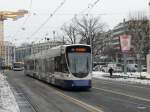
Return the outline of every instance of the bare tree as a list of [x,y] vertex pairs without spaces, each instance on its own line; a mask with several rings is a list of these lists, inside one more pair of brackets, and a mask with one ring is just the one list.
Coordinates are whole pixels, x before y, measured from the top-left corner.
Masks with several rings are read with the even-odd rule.
[[136,54],[143,54],[145,57],[147,53],[148,55],[148,51],[150,47],[149,48],[150,42],[149,30],[150,31],[149,21],[148,19],[143,13],[139,12],[135,15],[134,13],[134,15],[130,15],[130,16],[129,20],[130,19],[128,23],[128,31],[129,33],[132,37],[132,42],[131,42],[133,47]]
[[138,12],[138,13],[131,15],[130,16],[128,24],[128,31],[131,36],[132,36],[132,40],[131,43],[133,47],[135,53],[137,57],[138,63],[138,71],[141,72],[141,58],[145,58],[146,61],[146,56],[148,53],[149,48],[150,50],[149,44],[150,46],[150,29],[149,22],[148,18],[143,14],[145,13]]
[[65,33],[67,37],[68,38],[64,38],[66,39],[68,43],[72,44],[76,44],[77,42],[77,34],[76,30],[75,25],[71,24],[67,25],[66,24],[62,26],[62,29]]
[[105,37],[104,34],[104,30],[106,26],[105,24],[101,22],[99,17],[86,16],[82,16],[84,17],[78,18],[76,17],[74,21],[75,21],[76,25],[75,27],[78,34],[81,38],[80,43],[83,43],[91,45],[92,49],[94,55],[97,55],[100,50],[102,49],[104,37]]

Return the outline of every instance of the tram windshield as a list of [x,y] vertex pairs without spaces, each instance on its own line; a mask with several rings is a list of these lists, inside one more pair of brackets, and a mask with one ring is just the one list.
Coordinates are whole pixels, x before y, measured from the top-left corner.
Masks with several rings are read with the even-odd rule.
[[72,74],[77,77],[82,78],[88,75],[88,74],[91,70],[91,54],[89,53],[68,53],[68,58],[69,68]]

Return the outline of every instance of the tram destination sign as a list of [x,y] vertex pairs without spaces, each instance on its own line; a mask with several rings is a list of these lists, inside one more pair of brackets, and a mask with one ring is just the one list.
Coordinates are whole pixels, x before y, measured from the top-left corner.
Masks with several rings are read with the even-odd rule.
[[91,50],[89,46],[71,46],[67,48],[67,52],[78,52],[82,53],[91,52]]

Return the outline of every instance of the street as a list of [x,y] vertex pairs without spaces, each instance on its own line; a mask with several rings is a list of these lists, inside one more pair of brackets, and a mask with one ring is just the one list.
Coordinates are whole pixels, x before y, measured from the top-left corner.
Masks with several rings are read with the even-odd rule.
[[[19,93],[21,94],[24,101],[28,102],[27,106],[24,106],[21,112],[150,112],[150,87],[145,85],[135,84],[131,84],[120,82],[106,80],[98,79],[93,78],[93,86],[91,90],[87,91],[72,91],[62,90],[40,81],[24,75],[23,71],[5,71],[5,75],[7,76],[8,81],[12,88],[15,94]],[[18,95],[15,95],[17,100],[18,99]],[[20,105],[19,103],[20,108],[22,108]]]

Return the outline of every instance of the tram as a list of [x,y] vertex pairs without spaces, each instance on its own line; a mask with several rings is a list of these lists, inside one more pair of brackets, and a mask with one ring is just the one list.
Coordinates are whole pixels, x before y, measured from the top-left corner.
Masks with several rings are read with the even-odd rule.
[[30,56],[25,59],[25,68],[24,72],[25,74],[44,81],[53,85],[60,87],[69,89],[72,88],[82,88],[87,89],[91,88],[91,81],[92,75],[91,77],[92,69],[92,61],[91,48],[89,45],[75,44],[73,45],[63,45],[52,48],[38,53]]
[[14,62],[12,68],[14,71],[20,71],[24,70],[24,63],[22,62]]

